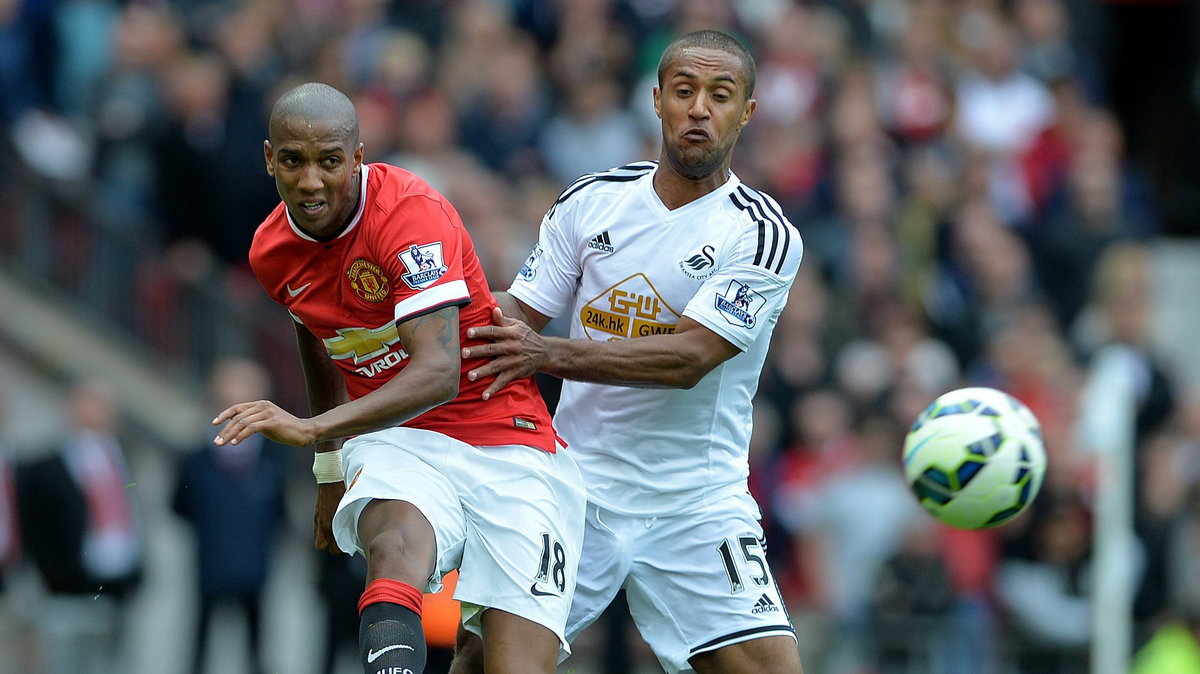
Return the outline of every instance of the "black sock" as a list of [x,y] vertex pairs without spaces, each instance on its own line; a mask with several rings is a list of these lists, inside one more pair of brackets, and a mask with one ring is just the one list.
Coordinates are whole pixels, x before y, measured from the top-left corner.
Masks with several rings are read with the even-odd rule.
[[370,604],[362,610],[359,635],[360,658],[366,674],[422,674],[426,663],[426,645],[420,617],[410,609],[393,603],[380,602]]

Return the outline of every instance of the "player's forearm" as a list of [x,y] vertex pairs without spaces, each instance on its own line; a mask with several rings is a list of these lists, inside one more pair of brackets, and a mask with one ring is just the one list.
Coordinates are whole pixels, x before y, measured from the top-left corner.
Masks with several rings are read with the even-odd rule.
[[693,388],[713,367],[703,358],[672,335],[661,335],[606,342],[545,337],[546,358],[540,370],[564,379],[596,383],[647,388]]
[[410,366],[390,381],[371,393],[355,400],[344,403],[312,417],[311,421],[318,442],[328,442],[354,435],[374,431],[399,425],[443,403],[454,399],[458,392],[458,371],[422,372],[420,368]]
[[332,451],[339,448],[346,437],[397,425],[457,396],[458,370],[448,359],[426,358],[418,359],[394,378],[375,391],[354,401],[349,400],[340,372],[325,353],[323,344],[302,327],[298,327],[298,344],[309,397],[311,418],[307,421],[315,438],[314,443],[316,452]]
[[498,305],[506,317],[518,320],[530,326],[537,332],[541,332],[550,319],[546,316],[534,310],[515,297],[504,291],[500,291],[493,293]]
[[529,324],[529,321],[523,306],[518,300],[504,291],[495,291],[493,295],[505,316],[516,319]]

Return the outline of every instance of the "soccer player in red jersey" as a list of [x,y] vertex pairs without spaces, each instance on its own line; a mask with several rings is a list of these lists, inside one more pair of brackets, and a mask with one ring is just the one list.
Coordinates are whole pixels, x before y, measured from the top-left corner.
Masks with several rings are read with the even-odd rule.
[[564,630],[581,546],[585,495],[577,467],[558,447],[547,410],[531,378],[483,401],[484,382],[469,381],[465,373],[480,363],[459,358],[468,327],[489,325],[495,303],[467,232],[452,204],[412,173],[386,164],[364,164],[356,108],[342,93],[326,85],[309,82],[285,93],[274,106],[264,147],[267,173],[274,177],[282,202],[257,229],[250,251],[251,267],[272,299],[286,307],[294,319],[312,409],[310,418],[300,418],[265,400],[234,404],[215,418],[217,444],[238,443],[256,433],[289,445],[315,447],[314,473],[319,484],[315,515],[315,542],[321,549],[363,553],[368,563],[367,585],[360,601],[360,651],[365,673],[423,672],[426,649],[420,623],[421,593],[438,591],[443,573],[459,568],[455,598],[462,603],[464,628],[483,637],[488,672],[554,672],[560,650],[567,652]]

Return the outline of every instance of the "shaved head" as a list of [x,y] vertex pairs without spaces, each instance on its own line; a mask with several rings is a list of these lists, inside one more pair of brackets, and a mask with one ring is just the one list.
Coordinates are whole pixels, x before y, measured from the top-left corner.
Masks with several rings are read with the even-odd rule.
[[268,138],[263,145],[267,173],[274,177],[278,191],[296,225],[319,240],[331,240],[350,223],[360,200],[363,152],[358,117],[353,103],[337,89],[322,83],[307,83],[288,90],[275,103],[269,121]]
[[298,86],[284,93],[275,104],[272,110],[269,122],[268,136],[274,144],[285,123],[293,120],[322,121],[330,123],[334,129],[343,134],[350,147],[356,147],[359,141],[359,124],[356,110],[350,99],[334,87],[321,83],[307,83]]
[[732,56],[739,62],[747,99],[753,95],[756,82],[756,65],[753,57],[746,47],[736,39],[722,32],[714,30],[699,30],[680,37],[666,47],[660,59],[657,71],[659,86],[663,85],[667,69],[683,53],[692,49],[709,49],[723,52]]

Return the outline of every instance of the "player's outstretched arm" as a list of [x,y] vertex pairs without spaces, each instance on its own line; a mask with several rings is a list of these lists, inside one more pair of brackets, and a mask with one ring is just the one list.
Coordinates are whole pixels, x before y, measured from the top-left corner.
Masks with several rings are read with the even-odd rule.
[[384,385],[363,397],[337,405],[308,419],[302,419],[288,413],[269,401],[256,401],[230,406],[213,420],[214,424],[226,423],[215,440],[217,444],[238,443],[256,432],[276,441],[297,446],[312,445],[397,425],[455,397],[458,389],[459,373],[458,307],[452,306],[406,320],[397,326],[401,344],[408,354],[408,365]]
[[[214,441],[218,446],[226,443],[237,444],[257,431],[275,441],[298,446],[312,445],[317,454],[340,449],[341,439],[310,440],[308,421],[287,413],[268,400],[242,403],[226,409],[213,420],[213,424],[226,424]],[[295,323],[298,351],[306,381],[311,414],[315,416],[334,408],[348,400],[343,381],[329,357],[322,342],[300,323]],[[332,533],[332,517],[345,490],[344,484],[340,481],[319,484],[314,511],[314,538],[316,547],[334,554],[339,552]]]
[[495,325],[471,328],[467,337],[489,340],[486,344],[468,347],[463,350],[463,358],[488,358],[493,359],[467,373],[472,380],[494,375],[498,378],[483,393],[485,399],[519,374],[540,371],[566,379],[626,386],[654,388],[691,388],[715,367],[740,352],[736,346],[692,319],[683,316],[674,333],[605,342],[580,339],[543,337],[521,322],[494,314]]
[[256,400],[232,405],[223,411],[212,420],[213,425],[225,424],[214,440],[217,445],[238,444],[256,433],[260,433],[265,437],[276,442],[300,447],[304,447],[315,444],[318,440],[309,421],[295,416],[268,400]]
[[[212,421],[214,425],[225,424],[213,442],[219,445],[237,444],[257,432],[274,441],[301,447],[317,445],[317,451],[330,451],[338,448],[341,444],[333,438],[318,439],[310,422],[287,412],[270,401],[260,400],[235,404],[222,412]],[[295,323],[298,350],[308,390],[311,414],[315,416],[334,408],[348,400],[340,377],[325,351],[323,344],[303,325]]]
[[331,409],[311,419],[319,440],[351,436],[398,425],[458,396],[460,374],[458,306],[450,306],[411,318],[397,325],[401,345],[408,355],[406,365],[387,382],[369,394]]

